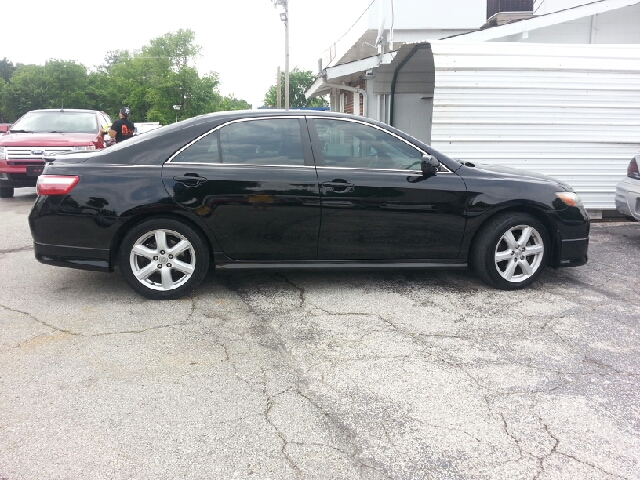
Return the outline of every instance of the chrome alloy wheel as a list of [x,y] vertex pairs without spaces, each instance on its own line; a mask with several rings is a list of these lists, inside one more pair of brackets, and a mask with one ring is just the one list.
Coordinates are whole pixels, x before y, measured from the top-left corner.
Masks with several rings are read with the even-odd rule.
[[506,231],[499,240],[495,249],[495,266],[499,274],[507,281],[513,283],[520,283],[530,278],[540,268],[544,255],[544,243],[540,234],[536,229],[528,225],[517,225]]
[[148,232],[136,240],[130,252],[130,262],[131,270],[136,279],[146,287],[154,290],[165,291],[174,290],[185,284],[192,276],[196,267],[196,256],[194,247],[186,237],[175,231],[163,229],[156,229]]

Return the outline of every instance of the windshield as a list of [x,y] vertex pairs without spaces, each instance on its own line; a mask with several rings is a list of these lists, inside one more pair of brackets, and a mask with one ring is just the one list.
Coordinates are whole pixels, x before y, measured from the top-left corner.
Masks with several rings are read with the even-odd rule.
[[26,114],[11,127],[11,132],[16,132],[43,133],[47,132],[60,133],[97,133],[98,127],[95,113],[89,112],[51,111],[35,111]]

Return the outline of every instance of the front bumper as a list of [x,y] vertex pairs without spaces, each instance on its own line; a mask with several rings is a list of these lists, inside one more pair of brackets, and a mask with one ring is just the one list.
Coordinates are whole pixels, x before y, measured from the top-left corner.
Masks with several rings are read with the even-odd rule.
[[557,231],[554,244],[555,248],[550,263],[551,268],[574,267],[585,265],[588,259],[588,253],[590,226],[590,220],[586,210],[582,207],[570,207],[559,211],[556,211],[554,221]]
[[5,187],[32,187],[36,185],[38,174],[29,171],[37,168],[40,173],[45,164],[43,161],[34,161],[22,162],[11,160],[0,160],[0,186]]
[[560,252],[556,266],[556,268],[561,267],[574,267],[584,265],[587,263],[588,258],[587,251],[588,253],[589,238],[581,238],[577,239],[563,239],[561,242]]

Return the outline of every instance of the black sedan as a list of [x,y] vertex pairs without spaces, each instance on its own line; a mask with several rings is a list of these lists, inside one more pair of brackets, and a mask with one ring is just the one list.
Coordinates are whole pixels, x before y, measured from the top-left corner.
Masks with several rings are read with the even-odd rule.
[[37,260],[46,264],[110,272],[118,265],[128,283],[139,293],[151,299],[177,299],[198,287],[211,265],[218,269],[272,268],[378,268],[473,267],[481,279],[497,288],[509,290],[525,287],[535,281],[546,267],[582,266],[587,260],[589,218],[579,198],[568,185],[538,174],[456,161],[390,126],[359,117],[323,112],[244,111],[209,114],[164,127],[98,152],[81,152],[50,158],[38,182],[38,197],[29,217]]

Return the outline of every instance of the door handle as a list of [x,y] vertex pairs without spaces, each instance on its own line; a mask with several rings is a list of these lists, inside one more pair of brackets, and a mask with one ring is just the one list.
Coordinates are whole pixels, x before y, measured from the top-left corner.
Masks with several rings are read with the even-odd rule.
[[173,179],[174,181],[185,184],[186,186],[193,187],[200,185],[202,183],[207,181],[207,178],[200,176],[197,174],[186,174],[183,176],[174,176]]
[[353,191],[355,186],[354,184],[341,181],[331,181],[327,182],[323,182],[322,187],[329,189],[336,193],[345,193]]

